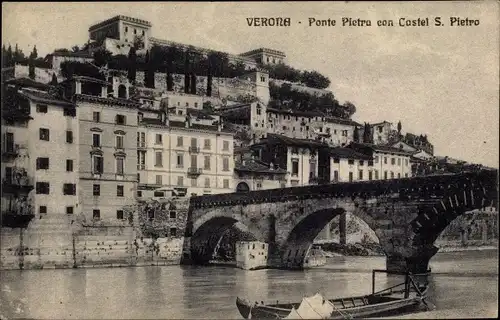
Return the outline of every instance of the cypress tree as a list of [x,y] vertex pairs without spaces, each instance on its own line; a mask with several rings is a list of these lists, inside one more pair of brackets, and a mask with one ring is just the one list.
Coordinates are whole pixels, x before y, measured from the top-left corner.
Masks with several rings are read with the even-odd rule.
[[207,79],[207,88],[206,92],[208,97],[211,97],[212,95],[212,80],[213,82],[212,75],[211,65],[210,58],[209,56],[208,61]]
[[58,84],[58,81],[56,76],[55,73],[53,73],[52,78],[52,79],[49,84],[55,86]]
[[35,68],[34,61],[36,53],[36,47],[33,52],[30,54],[29,61],[29,78],[33,80],[35,80],[36,76],[35,72]]
[[128,72],[127,76],[129,80],[131,83],[135,83],[136,78],[137,64],[137,56],[135,47],[132,47],[129,52],[128,57],[129,61],[128,66]]
[[191,73],[191,82],[190,80],[191,88],[191,92],[189,93],[193,94],[196,94],[196,75],[193,73]]
[[187,51],[185,54],[184,74],[184,93],[188,94],[190,91],[190,77],[188,71],[189,73],[189,54]]

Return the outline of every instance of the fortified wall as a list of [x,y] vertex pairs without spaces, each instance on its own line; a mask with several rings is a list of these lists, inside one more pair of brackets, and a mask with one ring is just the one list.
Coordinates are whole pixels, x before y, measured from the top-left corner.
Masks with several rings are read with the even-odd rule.
[[1,228],[0,257],[0,269],[34,269],[88,267],[117,267],[151,265],[171,265],[180,263],[183,248],[184,232],[189,204],[187,200],[177,200],[173,202],[174,210],[160,203],[150,206],[153,210],[144,210],[145,206],[140,205],[130,209],[126,220],[119,220],[113,223],[97,221],[86,221],[82,218],[63,215],[47,215],[42,218],[35,217],[26,228]]

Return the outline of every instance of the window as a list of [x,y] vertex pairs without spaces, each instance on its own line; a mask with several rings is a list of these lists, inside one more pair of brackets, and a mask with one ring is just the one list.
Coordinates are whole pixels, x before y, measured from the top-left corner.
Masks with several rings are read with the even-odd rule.
[[369,171],[368,174],[368,180],[370,180],[371,181],[373,177],[371,176],[373,175],[372,171]]
[[364,165],[364,161],[363,160],[359,160],[359,165],[362,166]]
[[359,170],[358,177],[359,180],[363,180],[363,170]]
[[162,175],[156,175],[156,177],[155,181],[157,185],[162,185]]
[[223,171],[229,171],[229,158],[225,157],[223,159]]
[[37,113],[47,113],[48,111],[48,106],[43,104],[38,104],[37,103],[36,108]]
[[66,214],[72,214],[74,213],[74,209],[73,206],[69,206],[67,207],[66,208]]
[[339,173],[336,169],[334,172],[334,182],[338,182],[339,180]]
[[93,173],[96,174],[102,174],[103,172],[103,158],[102,156],[94,155],[92,159],[93,163]]
[[155,166],[158,167],[162,167],[162,152],[155,152]]
[[229,141],[223,141],[223,151],[228,151],[229,149]]
[[266,80],[267,79],[263,76],[261,76],[261,82],[265,82]]
[[145,132],[138,132],[137,135],[137,146],[140,147],[145,148]]
[[68,130],[67,132],[66,130],[66,142],[71,144],[72,142],[73,144],[73,132]]
[[137,194],[137,197],[141,198],[142,196],[142,191],[137,191],[136,196]]
[[384,164],[387,164],[387,157],[384,157]]
[[122,185],[117,185],[117,197],[124,197],[124,186]]
[[373,160],[368,160],[368,166],[373,166],[374,164]]
[[124,214],[123,210],[118,210],[117,209],[116,214],[117,219],[122,220],[124,219]]
[[66,171],[69,172],[73,172],[73,160],[67,159],[66,162]]
[[155,139],[155,144],[160,145],[162,144],[162,134],[156,134]]
[[137,34],[137,29],[134,28],[134,34]]
[[174,237],[177,236],[177,229],[175,227],[171,227],[173,228],[170,228],[170,236]]
[[401,174],[399,172],[397,175],[398,180],[400,177],[401,179]]
[[161,191],[155,191],[154,193],[154,197],[164,197],[165,195],[165,193]]
[[204,142],[204,149],[210,149],[211,147],[211,143],[210,139],[205,139]]
[[137,182],[140,182],[141,179],[139,178],[141,177],[140,173],[137,173]]
[[126,25],[125,30],[125,32],[128,32],[128,27]]
[[408,159],[405,159],[405,165],[408,166]]
[[177,217],[176,212],[177,211],[170,211],[169,214],[170,218],[175,219]]
[[405,173],[405,178],[408,178],[408,173]]
[[394,172],[391,171],[390,174],[391,179],[394,179]]
[[229,185],[229,179],[223,179],[223,188],[227,189],[230,188]]
[[72,184],[66,183],[64,184],[63,185],[63,194],[66,195],[76,195],[76,184]]
[[397,160],[397,165],[400,166],[401,166],[401,160],[399,157]]
[[205,188],[210,188],[210,178],[205,178],[205,185],[204,183]]
[[260,125],[257,123],[255,123],[255,127],[258,127]]
[[378,180],[379,179],[378,170],[375,170],[374,172],[375,176],[375,180]]
[[93,121],[96,122],[100,122],[100,112],[93,112]]
[[191,186],[193,187],[197,187],[197,179],[193,178],[192,180],[191,178]]
[[178,147],[182,147],[183,145],[183,138],[182,136],[178,136],[177,139],[177,145]]
[[50,137],[49,139],[50,134],[49,129],[41,128],[39,130],[39,138],[40,140],[49,141]]
[[93,133],[93,137],[92,144],[93,142],[92,146],[95,147],[100,147],[101,145],[100,136],[101,135],[97,133]]
[[177,168],[183,168],[183,154],[177,154]]
[[122,135],[117,135],[116,138],[116,148],[119,149],[123,149],[124,147],[124,136]]
[[210,156],[204,156],[204,170],[210,170],[211,165],[210,160]]
[[338,158],[334,158],[333,161],[335,163],[339,163],[340,161],[340,159]]
[[191,138],[191,148],[197,148],[197,139],[195,138]]
[[120,157],[119,157],[117,158],[116,159],[116,174],[119,175],[124,175],[124,158]]
[[349,182],[352,182],[353,180],[353,172],[349,172]]
[[177,185],[179,186],[183,186],[184,182],[183,184],[183,178],[182,176],[178,176],[177,179]]
[[43,157],[45,158],[41,158],[41,157],[36,159],[36,169],[39,170],[45,170],[49,169],[49,158]]
[[299,165],[298,161],[293,161],[292,164],[292,175],[298,175],[299,169]]
[[47,206],[39,206],[39,213],[42,214],[46,214],[47,212]]
[[125,125],[126,123],[126,117],[123,115],[116,115],[115,119],[115,123],[119,125]]
[[93,219],[97,219],[96,220],[100,219],[100,210],[98,209],[94,209],[93,212]]
[[145,34],[145,31],[143,29],[142,31],[142,36],[146,35]]
[[384,171],[384,179],[386,180],[388,177],[387,171]]
[[36,194],[50,194],[50,184],[47,182],[36,182]]
[[391,165],[395,165],[396,164],[396,160],[393,156],[391,159]]
[[100,196],[100,185],[98,184],[94,184],[93,187],[93,196]]
[[261,115],[261,108],[259,107],[256,108],[256,113],[257,115]]
[[353,159],[349,159],[348,162],[349,165],[354,165],[354,160]]

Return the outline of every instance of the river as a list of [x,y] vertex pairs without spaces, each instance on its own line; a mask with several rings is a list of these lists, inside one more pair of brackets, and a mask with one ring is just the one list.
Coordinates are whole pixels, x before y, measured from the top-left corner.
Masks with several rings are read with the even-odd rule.
[[[301,271],[262,270],[256,271],[247,271],[226,267],[203,267],[181,266],[122,268],[43,270],[11,271],[1,272],[0,312],[9,318],[16,317],[46,319],[121,319],[125,318],[146,319],[175,319],[184,318],[241,319],[235,305],[235,296],[242,296],[254,300],[265,300],[300,301],[303,295],[310,295],[319,292],[330,298],[363,294],[371,291],[371,269],[385,268],[385,257],[333,257],[324,267]],[[429,299],[446,318],[467,317],[471,315],[488,317],[497,315],[498,297],[498,252],[494,250],[439,253],[430,262],[433,274],[430,279]],[[394,281],[381,274],[378,288]],[[411,318],[418,318],[418,314],[413,314]]]

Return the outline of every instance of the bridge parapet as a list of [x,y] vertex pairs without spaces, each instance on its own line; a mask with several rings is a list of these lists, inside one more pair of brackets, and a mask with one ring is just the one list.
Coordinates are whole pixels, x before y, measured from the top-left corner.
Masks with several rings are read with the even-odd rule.
[[498,170],[482,170],[477,172],[469,172],[457,174],[449,174],[386,180],[378,180],[328,184],[253,191],[242,193],[231,193],[191,197],[190,204],[192,208],[205,208],[227,206],[255,204],[309,199],[334,197],[338,198],[343,197],[359,198],[366,199],[381,196],[394,195],[401,199],[424,199],[439,198],[445,196],[449,193],[467,186],[480,186],[484,188],[486,193],[490,193],[492,199],[497,199],[498,185]]

